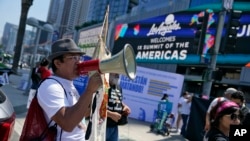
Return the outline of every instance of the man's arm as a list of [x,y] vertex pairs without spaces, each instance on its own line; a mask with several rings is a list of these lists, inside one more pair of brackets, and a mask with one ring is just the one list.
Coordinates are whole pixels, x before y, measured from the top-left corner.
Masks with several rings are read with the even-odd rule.
[[182,104],[180,103],[178,103],[177,107],[180,108],[181,108]]
[[131,110],[126,104],[122,103],[123,105],[123,111],[124,113],[122,114],[129,115],[131,112]]
[[68,132],[71,132],[82,120],[87,114],[88,116],[91,107],[89,105],[91,104],[93,93],[95,93],[98,88],[102,85],[102,81],[100,76],[99,74],[95,74],[89,79],[89,83],[87,87],[85,92],[81,96],[76,104],[70,107],[62,107],[52,118],[62,129]]
[[183,97],[181,97],[178,102],[178,108],[179,108],[183,105],[181,104],[183,101]]
[[113,112],[109,110],[107,110],[107,117],[108,117],[115,121],[115,122],[119,122],[117,121],[120,120],[121,116],[121,114],[117,112]]
[[206,114],[205,121],[205,125],[204,130],[207,131],[210,129],[210,113],[207,112]]
[[207,131],[210,129],[210,113],[212,109],[218,102],[218,98],[215,98],[210,104],[207,110],[205,120],[205,125],[204,130]]

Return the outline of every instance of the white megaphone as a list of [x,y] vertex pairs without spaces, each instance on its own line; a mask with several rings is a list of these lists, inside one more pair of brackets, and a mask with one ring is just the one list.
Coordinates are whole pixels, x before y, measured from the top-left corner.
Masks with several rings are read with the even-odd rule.
[[126,44],[124,47],[124,49],[115,55],[108,59],[102,60],[96,59],[82,62],[78,64],[78,70],[79,74],[86,74],[86,72],[93,71],[97,70],[99,73],[112,73],[123,74],[133,80],[136,76],[136,64],[134,51],[131,45],[130,44]]

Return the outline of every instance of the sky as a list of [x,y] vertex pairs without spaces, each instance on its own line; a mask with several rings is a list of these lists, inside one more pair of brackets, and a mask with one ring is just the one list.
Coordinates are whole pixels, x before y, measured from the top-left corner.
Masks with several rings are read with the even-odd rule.
[[[2,36],[4,28],[5,23],[8,22],[14,24],[18,26],[19,24],[20,17],[21,13],[21,1],[23,0],[0,0],[0,37]],[[33,3],[29,9],[27,18],[32,17],[42,21],[46,21],[47,19],[48,12],[50,3],[50,0],[33,0]]]

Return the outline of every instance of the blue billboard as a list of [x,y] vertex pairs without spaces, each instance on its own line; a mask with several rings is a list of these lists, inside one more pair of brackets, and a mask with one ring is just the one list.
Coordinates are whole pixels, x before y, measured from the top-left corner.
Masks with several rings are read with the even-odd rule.
[[[115,34],[115,40],[113,50],[113,54],[117,53],[123,48],[126,43],[128,43],[132,45],[135,51],[136,57],[136,61],[140,63],[152,63],[185,64],[200,64],[200,55],[197,54],[198,50],[194,45],[194,38],[197,27],[196,26],[199,17],[200,17],[204,14],[204,10],[199,9],[197,10],[193,10],[177,12],[150,18],[135,22],[131,23],[124,23],[116,25]],[[250,48],[247,43],[250,38],[250,12],[246,11],[243,11],[240,21],[241,25],[237,35],[238,37],[235,51],[224,54],[218,54],[217,61],[218,64],[244,64],[250,61]],[[218,10],[206,9],[209,13],[209,19],[207,33],[205,39],[206,43],[203,48],[202,54],[208,58],[210,58],[215,41],[215,37],[217,28],[219,12]],[[224,36],[226,28],[225,27],[221,36]],[[228,21],[228,17],[225,18],[225,23],[229,22]]]

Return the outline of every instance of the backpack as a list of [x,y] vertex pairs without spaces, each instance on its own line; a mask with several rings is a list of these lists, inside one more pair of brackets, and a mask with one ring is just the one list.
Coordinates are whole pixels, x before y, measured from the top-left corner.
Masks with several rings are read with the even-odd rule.
[[[31,103],[27,113],[22,131],[20,138],[20,141],[52,141],[56,140],[57,134],[57,126],[56,122],[55,124],[51,126],[52,121],[51,119],[49,123],[48,124],[44,115],[43,109],[41,107],[38,102],[37,95],[37,91]],[[51,78],[46,78],[56,80],[63,88],[62,84],[55,79]],[[47,79],[45,79],[38,85],[40,86],[43,81]],[[66,97],[67,97],[66,93],[64,88],[63,87]],[[62,134],[62,129],[61,131],[60,139]]]

